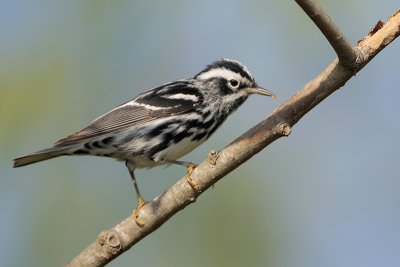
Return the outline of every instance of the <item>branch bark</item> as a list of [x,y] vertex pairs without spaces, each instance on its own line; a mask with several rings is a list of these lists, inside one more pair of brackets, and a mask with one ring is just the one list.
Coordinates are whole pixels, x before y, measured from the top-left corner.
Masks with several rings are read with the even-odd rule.
[[[376,55],[396,38],[400,35],[400,11],[396,11],[385,24],[379,21],[377,25],[364,39],[360,40],[355,48],[351,47],[351,51],[358,51],[356,57],[350,51],[346,40],[334,24],[323,22],[324,26],[320,28],[335,49],[338,55],[342,60],[336,59],[325,68],[316,78],[309,82],[300,90],[272,113],[269,117],[259,123],[218,153],[210,152],[208,159],[201,163],[192,173],[192,179],[200,188],[199,192],[194,191],[184,177],[156,198],[140,209],[139,219],[145,224],[139,227],[132,216],[130,216],[114,227],[100,233],[96,240],[92,243],[70,262],[67,266],[103,266],[121,254],[129,249],[143,238],[154,231],[176,213],[195,201],[200,194],[233,170],[280,137],[289,135],[293,126],[308,112],[327,97],[345,84],[354,74],[360,70]],[[322,21],[326,21],[327,16],[322,9],[317,9]],[[303,1],[296,1],[303,7],[313,3],[309,0]],[[320,24],[317,19],[315,24]],[[350,63],[353,68],[348,68]]]
[[312,20],[324,35],[327,39],[335,51],[338,56],[340,62],[346,67],[352,68],[352,69],[356,68],[357,50],[353,48],[351,44],[337,26],[331,19],[318,3],[317,1],[311,0],[295,0],[299,5]]

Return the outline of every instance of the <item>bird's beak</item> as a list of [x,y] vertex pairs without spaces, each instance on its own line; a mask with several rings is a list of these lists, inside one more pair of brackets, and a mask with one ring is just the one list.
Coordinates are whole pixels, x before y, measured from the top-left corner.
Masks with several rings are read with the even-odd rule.
[[248,95],[253,94],[257,94],[265,96],[269,96],[273,98],[273,99],[277,99],[277,96],[273,93],[261,87],[251,87],[244,89],[245,91]]

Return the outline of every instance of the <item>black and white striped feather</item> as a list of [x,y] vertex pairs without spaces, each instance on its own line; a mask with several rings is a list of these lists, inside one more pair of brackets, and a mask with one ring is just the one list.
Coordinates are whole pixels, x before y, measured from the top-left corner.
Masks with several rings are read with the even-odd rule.
[[95,137],[104,135],[113,132],[119,132],[144,123],[178,114],[182,114],[186,112],[190,112],[197,106],[202,104],[203,96],[199,90],[195,88],[187,81],[178,81],[164,85],[141,94],[134,99],[117,107],[96,119],[87,127],[80,131],[65,138],[58,141],[56,145],[69,145],[87,139],[91,139]]
[[224,120],[246,100],[249,94],[256,93],[273,96],[273,94],[258,87],[248,69],[237,61],[222,59],[211,64],[191,79],[175,81],[150,90],[139,95],[134,99],[115,108],[96,119],[87,127],[78,132],[58,141],[53,147],[14,160],[14,167],[22,166],[63,155],[87,155],[106,156],[127,161],[136,168],[151,167],[178,159],[189,152],[202,143],[221,125]]

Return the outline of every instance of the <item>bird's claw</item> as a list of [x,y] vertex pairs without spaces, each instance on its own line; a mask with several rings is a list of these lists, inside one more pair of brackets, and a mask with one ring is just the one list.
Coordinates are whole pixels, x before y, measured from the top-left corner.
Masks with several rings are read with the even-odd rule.
[[134,219],[137,225],[140,227],[144,226],[144,222],[142,222],[139,218],[139,212],[142,207],[146,204],[146,201],[140,196],[139,195],[137,202],[137,206],[134,211],[133,210],[132,216]]
[[193,171],[198,165],[197,165],[193,163],[189,163],[191,164],[187,165],[187,172],[185,177],[190,186],[196,191],[199,192],[201,192],[201,187],[192,180],[191,175]]

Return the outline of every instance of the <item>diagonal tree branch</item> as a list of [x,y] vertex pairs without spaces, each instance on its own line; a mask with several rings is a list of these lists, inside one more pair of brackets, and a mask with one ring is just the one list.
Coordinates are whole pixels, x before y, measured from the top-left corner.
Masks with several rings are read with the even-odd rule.
[[[371,32],[352,49],[359,51],[356,58],[346,52],[341,52],[335,49],[343,61],[336,59],[331,63],[316,78],[309,82],[300,90],[272,113],[269,117],[259,123],[218,153],[211,152],[208,159],[201,163],[192,173],[192,179],[199,187],[201,192],[195,192],[183,177],[163,193],[141,208],[139,216],[144,225],[139,227],[132,216],[130,216],[114,227],[100,233],[96,240],[71,261],[67,266],[103,266],[130,248],[146,236],[154,231],[176,213],[195,201],[200,194],[226,175],[277,139],[290,134],[292,126],[314,107],[345,84],[354,74],[360,70],[378,53],[400,35],[400,10],[389,18],[386,24],[379,22]],[[319,28],[327,36],[326,32],[339,30],[332,24],[326,24],[326,27]],[[346,39],[342,38],[333,38],[331,43],[334,47],[342,45],[336,43]],[[352,62],[356,63],[353,68],[345,67],[342,62]],[[297,0],[303,6],[304,2],[313,2]],[[321,17],[327,17],[323,13]],[[319,13],[323,12],[320,8]]]
[[340,62],[345,66],[354,69],[356,66],[357,50],[353,48],[351,44],[337,26],[331,19],[318,3],[317,1],[311,0],[295,0],[299,5],[312,20],[321,31],[327,39],[335,51],[338,56]]

